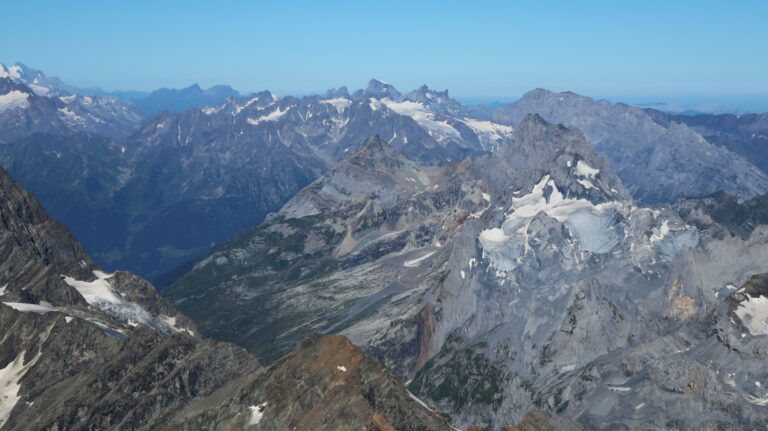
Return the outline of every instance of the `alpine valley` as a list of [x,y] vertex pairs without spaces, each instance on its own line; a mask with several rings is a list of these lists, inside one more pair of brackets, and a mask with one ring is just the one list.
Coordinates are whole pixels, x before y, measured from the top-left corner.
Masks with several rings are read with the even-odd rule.
[[321,95],[279,96],[267,90],[244,95],[227,86],[137,93],[78,88],[19,63],[0,66],[0,321],[0,430],[35,429],[474,430],[740,430],[763,429],[768,417],[768,115],[681,115],[535,88],[513,103],[494,106],[465,105],[425,85],[407,93],[374,79],[362,90],[332,89]]

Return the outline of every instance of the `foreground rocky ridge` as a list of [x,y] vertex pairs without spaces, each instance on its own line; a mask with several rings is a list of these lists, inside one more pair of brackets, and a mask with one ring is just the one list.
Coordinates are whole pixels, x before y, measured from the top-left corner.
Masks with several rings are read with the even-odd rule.
[[50,218],[35,199],[0,170],[0,342],[0,429],[304,429],[449,430],[447,423],[409,394],[401,383],[341,336],[314,336],[306,339],[289,355],[269,368],[264,367],[238,346],[199,338],[195,325],[157,296],[152,285],[129,273],[105,274],[99,270],[65,228]]
[[[708,216],[697,200],[678,206],[642,207],[632,200],[621,182],[578,130],[550,124],[531,114],[517,126],[508,143],[489,155],[433,171],[375,140],[291,199],[276,216],[213,253],[167,291],[169,298],[183,310],[192,311],[202,330],[241,343],[269,362],[272,349],[283,351],[305,332],[320,331],[344,334],[408,383],[410,390],[458,426],[480,425],[496,429],[522,419],[528,411],[543,409],[598,429],[703,429],[725,426],[749,429],[768,420],[763,407],[766,347],[762,298],[738,289],[754,275],[768,272],[767,228],[760,224],[734,235],[727,215]],[[225,312],[239,302],[245,305],[229,315]]]

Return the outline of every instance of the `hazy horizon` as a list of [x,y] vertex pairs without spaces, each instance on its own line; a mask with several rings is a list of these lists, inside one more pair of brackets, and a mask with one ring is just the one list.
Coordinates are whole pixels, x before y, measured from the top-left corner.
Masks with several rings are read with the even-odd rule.
[[0,37],[15,42],[0,48],[0,61],[19,61],[81,87],[97,86],[109,90],[151,90],[162,87],[181,88],[195,82],[206,88],[224,82],[243,92],[264,88],[287,94],[304,94],[341,85],[359,89],[372,77],[391,82],[399,88],[414,88],[424,83],[462,97],[513,97],[538,86],[558,91],[569,90],[598,97],[715,94],[768,94],[768,80],[764,79],[768,58],[760,54],[768,29],[761,21],[768,15],[768,3],[756,1],[729,3],[711,1],[647,2],[640,4],[554,1],[532,2],[481,1],[469,10],[459,2],[393,2],[373,10],[366,4],[345,1],[325,2],[288,1],[277,4],[233,1],[223,3],[134,1],[129,3],[73,1],[65,4],[48,0],[34,3],[14,2],[4,5],[5,16],[14,16],[0,28]]

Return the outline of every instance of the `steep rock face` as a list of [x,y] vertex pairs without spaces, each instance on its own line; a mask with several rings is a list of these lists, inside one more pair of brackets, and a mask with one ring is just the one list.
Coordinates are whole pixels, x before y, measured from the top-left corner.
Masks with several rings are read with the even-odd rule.
[[66,230],[50,218],[32,196],[0,171],[0,346],[0,429],[313,429],[450,430],[446,422],[415,399],[398,380],[342,337],[316,336],[305,341],[290,355],[271,368],[264,368],[241,348],[200,338],[193,323],[156,295],[152,285],[129,273],[103,274]]
[[681,197],[701,197],[721,190],[740,197],[750,197],[768,192],[768,176],[739,155],[707,141],[703,136],[684,124],[673,122],[662,124],[655,122],[644,110],[621,104],[611,104],[605,101],[598,101],[572,93],[554,93],[540,89],[529,92],[518,101],[498,108],[494,114],[494,120],[501,123],[513,125],[520,121],[527,113],[537,113],[549,121],[580,128],[599,153],[607,157],[613,169],[617,173],[636,199],[647,202],[672,202]]
[[[278,215],[204,259],[167,292],[181,308],[194,311],[202,332],[217,331],[265,357],[266,346],[284,349],[306,330],[342,333],[409,383],[410,390],[458,426],[478,425],[496,429],[523,419],[528,411],[543,409],[598,429],[752,427],[767,420],[762,406],[766,336],[761,333],[764,315],[755,289],[730,300],[731,289],[768,270],[766,225],[735,234],[702,208],[638,207],[602,158],[593,152],[581,131],[553,125],[532,114],[519,123],[506,145],[490,155],[440,169],[452,169],[450,176],[409,160],[372,141],[292,199]],[[461,191],[439,206],[430,190],[450,190],[451,178],[460,178]],[[389,208],[407,209],[393,218]],[[244,299],[245,307],[231,308]]]
[[[487,205],[481,183],[471,177],[466,163],[437,167],[426,166],[408,159],[378,138],[372,138],[328,173],[296,195],[272,218],[227,244],[197,264],[191,272],[165,290],[167,297],[201,323],[206,333],[214,337],[239,342],[268,362],[286,352],[308,332],[334,330],[353,337],[368,336],[351,328],[355,322],[368,322],[372,313],[394,296],[402,298],[399,309],[386,311],[401,319],[402,329],[392,329],[390,342],[403,352],[401,359],[413,367],[418,346],[417,323],[421,307],[415,305],[427,287],[413,284],[422,268],[430,266],[430,256],[441,251],[442,244],[449,241],[457,226]],[[379,329],[369,329],[365,334],[375,334]],[[401,368],[396,374],[407,373],[407,368]]]
[[727,149],[732,152],[741,156],[759,168],[764,172],[768,172],[768,113],[739,115],[727,114],[718,114],[680,115],[670,114],[651,109],[644,110],[659,124],[666,127],[673,123],[680,123],[686,125],[705,137],[707,141]]

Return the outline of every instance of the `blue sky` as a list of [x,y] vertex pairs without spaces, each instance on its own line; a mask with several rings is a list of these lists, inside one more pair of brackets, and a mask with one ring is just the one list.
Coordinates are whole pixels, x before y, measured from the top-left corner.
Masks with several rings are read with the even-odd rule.
[[640,99],[734,95],[768,95],[768,1],[414,1],[158,1],[4,1],[0,30],[0,61],[20,61],[80,86],[148,90],[163,86],[182,87],[196,82],[206,86],[225,82],[242,91],[270,89],[281,94],[306,94],[337,86],[361,87],[373,76],[406,90],[425,83],[436,89],[446,88],[459,97],[514,97],[536,87],[574,91],[598,97],[634,97]]

